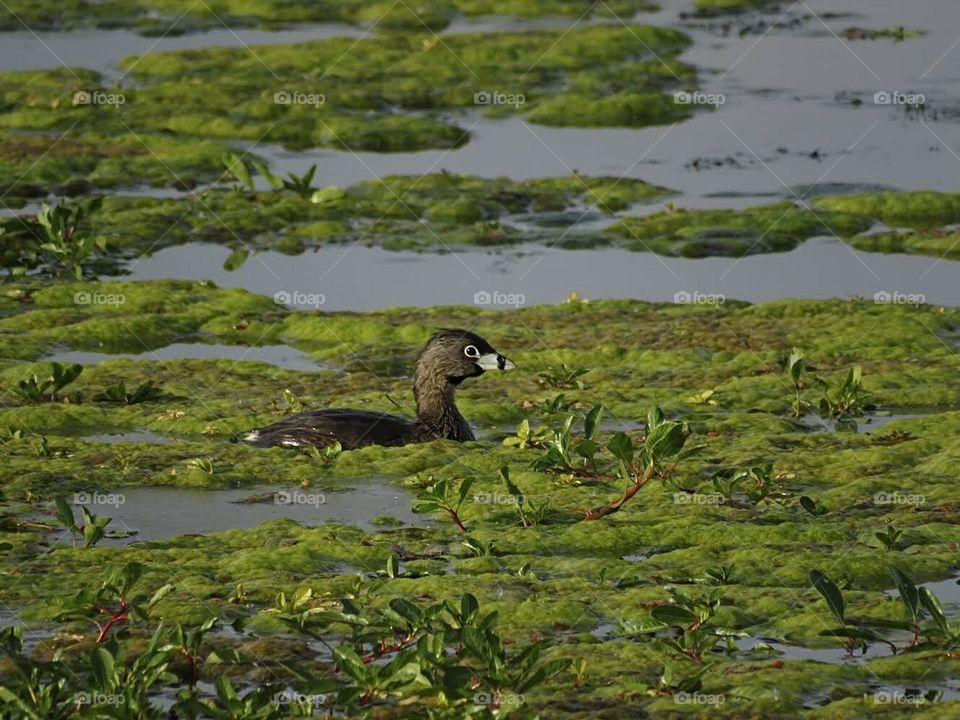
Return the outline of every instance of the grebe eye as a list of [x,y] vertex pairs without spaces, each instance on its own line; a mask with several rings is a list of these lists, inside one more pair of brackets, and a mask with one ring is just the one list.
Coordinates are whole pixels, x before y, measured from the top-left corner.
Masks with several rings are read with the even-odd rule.
[[467,357],[475,359],[479,357],[480,355],[479,351],[476,347],[472,345],[465,346],[464,352]]

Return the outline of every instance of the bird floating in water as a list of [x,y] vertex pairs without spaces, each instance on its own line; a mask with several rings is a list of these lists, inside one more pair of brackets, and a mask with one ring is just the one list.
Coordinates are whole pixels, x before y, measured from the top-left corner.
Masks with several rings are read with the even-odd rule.
[[430,338],[417,360],[413,387],[418,415],[413,419],[378,412],[337,408],[297,413],[266,427],[254,430],[243,437],[243,441],[258,447],[276,446],[294,448],[327,447],[338,443],[344,451],[369,445],[398,446],[440,439],[449,439],[462,442],[476,439],[470,427],[455,405],[454,396],[457,387],[467,378],[481,376],[486,370],[509,370],[515,367],[514,363],[498,353],[485,339],[469,331],[460,329],[443,329]]

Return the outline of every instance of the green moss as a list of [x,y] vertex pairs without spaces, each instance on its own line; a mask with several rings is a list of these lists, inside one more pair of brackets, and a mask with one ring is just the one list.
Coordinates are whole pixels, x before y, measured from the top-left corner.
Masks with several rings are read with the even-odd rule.
[[887,192],[846,195],[817,198],[817,205],[833,211],[865,215],[889,225],[913,227],[922,227],[960,222],[960,194],[929,191],[903,192],[892,192]]
[[[665,654],[635,628],[650,621],[650,609],[667,600],[669,584],[698,597],[708,592],[708,569],[732,565],[715,623],[777,643],[771,651],[712,653],[702,692],[724,694],[724,710],[751,716],[797,715],[816,695],[830,711],[870,715],[877,678],[896,687],[942,683],[952,671],[938,650],[926,648],[889,656],[877,645],[861,664],[842,664],[843,643],[819,633],[834,626],[807,573],[819,567],[843,584],[849,617],[887,623],[904,618],[887,567],[894,563],[922,583],[953,574],[960,529],[953,518],[960,409],[954,354],[947,343],[960,325],[958,310],[849,301],[779,301],[758,306],[730,302],[717,308],[609,301],[522,308],[509,314],[459,307],[388,310],[368,314],[291,312],[250,293],[185,282],[53,284],[30,278],[16,297],[0,296],[0,427],[21,431],[0,436],[0,506],[3,510],[0,600],[28,622],[49,626],[65,599],[91,582],[90,569],[136,560],[145,565],[144,592],[172,581],[177,589],[158,606],[155,620],[200,622],[212,612],[247,618],[240,638],[214,636],[209,647],[270,651],[301,668],[316,658],[266,612],[277,594],[309,585],[324,602],[350,596],[363,608],[385,608],[392,599],[455,600],[467,587],[486,608],[498,610],[500,631],[512,644],[543,636],[558,654],[587,661],[579,687],[568,676],[526,698],[541,716],[568,717],[616,709],[629,696],[630,712],[672,712],[674,702],[653,692],[666,664],[682,677],[693,663]],[[125,486],[234,487],[264,482],[333,490],[387,480],[417,493],[431,478],[456,480],[469,475],[477,480],[460,511],[471,541],[492,551],[477,558],[443,514],[424,515],[422,527],[398,529],[384,517],[374,533],[335,524],[309,528],[282,519],[252,529],[172,538],[122,548],[47,549],[54,536],[10,522],[52,518],[52,496],[82,490],[117,491]],[[609,407],[601,442],[625,421],[631,435],[653,401],[689,422],[700,451],[676,465],[674,479],[705,488],[716,471],[770,462],[783,474],[776,488],[788,495],[783,504],[681,502],[660,481],[649,484],[619,513],[589,525],[577,512],[615,497],[623,488],[604,479],[577,484],[530,469],[542,449],[505,447],[498,441],[523,419],[556,427],[562,418],[537,409],[558,392],[536,382],[538,372],[561,363],[588,368],[582,388],[563,391],[581,408],[600,401]],[[435,326],[472,326],[518,363],[518,371],[464,383],[459,404],[482,438],[471,443],[436,442],[402,448],[369,448],[343,453],[328,464],[282,449],[261,449],[228,442],[231,435],[290,412],[280,395],[287,388],[307,407],[346,405],[411,414],[409,364]],[[9,392],[53,343],[80,349],[129,348],[149,329],[152,344],[203,338],[234,344],[254,340],[292,343],[330,367],[315,374],[283,370],[260,362],[115,360],[90,364],[70,389],[80,402],[24,404]],[[866,388],[881,406],[908,407],[917,415],[862,433],[815,432],[789,417],[790,390],[776,361],[797,345],[818,375],[834,383],[853,363],[863,365]],[[150,378],[166,392],[162,400],[123,407],[91,400],[101,389],[122,379],[130,385]],[[498,472],[506,464],[525,499],[550,505],[542,523],[523,528],[512,505],[487,500],[505,491]],[[170,444],[94,442],[78,436],[146,428],[175,439]],[[778,647],[828,648],[837,663],[777,658]],[[74,304],[79,290],[125,296],[121,305]],[[904,531],[900,550],[883,550],[875,534],[890,524]],[[801,510],[799,495],[812,496],[829,510],[817,518]],[[880,493],[923,496],[916,505],[879,503]],[[376,575],[394,553],[404,558],[397,578]],[[692,403],[691,395],[712,388],[715,405]],[[133,643],[148,629],[139,620],[128,628]],[[241,663],[236,676],[254,680],[258,669]],[[88,627],[77,623],[61,627],[86,638]]]
[[785,202],[740,211],[726,210],[697,210],[671,209],[643,217],[625,217],[608,231],[626,237],[629,248],[649,250],[660,254],[690,257],[702,257],[710,255],[740,255],[767,252],[778,252],[793,249],[799,242],[816,235],[852,235],[869,227],[869,220],[856,215],[837,212],[816,212]]
[[[212,178],[220,169],[217,158],[227,140],[282,143],[291,148],[326,146],[359,151],[389,152],[456,148],[469,140],[469,133],[450,111],[506,108],[495,103],[478,104],[477,96],[519,95],[523,102],[507,109],[546,124],[634,126],[670,122],[679,112],[666,91],[693,79],[692,70],[675,59],[688,43],[685,35],[671,29],[617,24],[509,33],[471,33],[445,36],[440,44],[420,25],[415,31],[361,39],[333,38],[307,43],[258,47],[254,56],[245,49],[215,48],[151,54],[124,61],[137,86],[109,87],[95,72],[66,70],[0,73],[0,127],[27,133],[35,148],[19,149],[11,136],[0,137],[0,164],[8,157],[12,176],[24,158],[33,159],[53,142],[46,134],[70,131],[71,143],[21,178],[22,183],[49,183],[58,173],[87,175],[96,184],[176,182],[183,186]],[[575,87],[578,118],[566,117],[573,105],[567,92]],[[105,100],[89,103],[75,101],[79,91]],[[166,162],[174,149],[177,161]]]
[[333,0],[321,4],[284,2],[280,0],[218,0],[187,7],[175,0],[150,0],[134,3],[129,0],[70,0],[66,2],[11,0],[0,12],[0,28],[20,31],[25,23],[35,30],[54,30],[93,26],[108,28],[131,27],[148,36],[179,35],[213,29],[257,26],[271,29],[280,24],[319,22],[345,23],[384,30],[442,30],[457,16],[515,15],[533,17],[564,15],[576,17],[583,15],[630,17],[642,10],[657,9],[652,0],[613,0],[585,13],[581,5],[560,0],[544,2],[493,0],[428,0],[410,4],[371,0],[360,2]]

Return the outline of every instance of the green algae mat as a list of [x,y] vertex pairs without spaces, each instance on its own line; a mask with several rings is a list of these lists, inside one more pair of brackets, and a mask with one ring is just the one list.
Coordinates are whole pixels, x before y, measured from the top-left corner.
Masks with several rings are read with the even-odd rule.
[[[957,463],[960,457],[960,384],[956,379],[960,313],[956,309],[833,300],[687,306],[581,299],[501,313],[461,307],[388,310],[367,314],[291,311],[268,298],[193,282],[53,282],[32,279],[6,284],[0,302],[1,606],[4,616],[1,700],[5,717],[167,717],[172,705],[177,717],[639,717],[951,717],[957,706],[948,689],[957,673]],[[464,382],[457,400],[480,440],[318,453],[253,448],[232,441],[238,434],[298,410],[336,405],[412,414],[410,367],[423,343],[437,327],[470,327],[517,363],[517,371]],[[207,533],[200,519],[189,533],[139,542],[124,523],[124,489],[165,487],[171,492],[247,488],[250,503],[302,502],[377,481],[396,487],[397,515],[362,531],[348,517],[305,526],[281,517],[245,530]],[[150,351],[174,342],[292,346],[316,362],[316,371],[300,371],[250,360],[151,359]],[[67,350],[142,355],[75,365],[42,359]],[[103,433],[150,432],[168,442],[105,442]]]

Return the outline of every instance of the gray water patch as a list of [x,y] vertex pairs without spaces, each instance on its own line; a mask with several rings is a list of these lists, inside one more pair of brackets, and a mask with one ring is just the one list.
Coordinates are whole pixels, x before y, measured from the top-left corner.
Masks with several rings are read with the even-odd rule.
[[743,652],[754,654],[763,654],[788,660],[807,660],[832,664],[849,664],[858,665],[883,653],[876,646],[869,646],[865,655],[858,650],[851,655],[843,648],[807,648],[799,646],[785,644],[773,639],[747,637],[736,640],[737,647]]
[[[411,508],[412,495],[406,491],[375,481],[365,481],[352,489],[332,491],[309,488],[275,487],[220,490],[202,490],[162,487],[139,487],[123,488],[107,493],[76,494],[74,498],[97,514],[113,518],[106,530],[131,533],[128,537],[104,539],[101,544],[105,546],[128,545],[133,542],[163,540],[186,534],[203,534],[234,529],[252,528],[267,520],[291,519],[306,526],[334,523],[353,525],[369,530],[375,529],[374,518],[389,515],[409,524],[423,524],[423,518],[414,514]],[[56,538],[61,544],[70,544],[70,535],[66,532]]]
[[[930,412],[918,412],[914,413],[878,411],[869,415],[851,418],[856,424],[856,432],[861,433],[873,433],[896,421],[905,420],[913,420],[931,416]],[[813,432],[839,432],[837,419],[825,418],[812,414],[808,414],[797,419],[798,428]]]
[[17,31],[0,33],[0,70],[11,71],[54,69],[65,66],[90,69],[105,74],[109,80],[120,80],[126,72],[117,68],[122,59],[156,52],[222,47],[243,47],[271,44],[297,43],[334,37],[361,37],[364,33],[363,29],[341,24],[310,24],[284,30],[270,31],[220,28],[194,34],[147,37],[127,29],[87,29],[64,32],[29,32]]
[[[960,614],[960,578],[956,577],[952,577],[939,581],[935,581],[923,583],[917,583],[918,587],[925,587],[933,593],[941,602],[943,606],[945,614],[952,619],[957,618]],[[899,598],[899,592],[895,589],[891,589],[884,592],[891,597]]]
[[79,440],[112,444],[115,443],[128,442],[162,444],[168,444],[175,441],[174,439],[166,436],[159,435],[150,431],[143,430],[121,433],[110,433],[98,434],[80,437]]
[[[540,245],[526,245],[497,253],[470,250],[440,253],[395,252],[354,245],[329,246],[293,257],[274,252],[259,253],[257,262],[248,262],[233,272],[222,269],[230,249],[198,243],[166,248],[132,266],[131,278],[137,280],[160,279],[211,280],[221,287],[242,288],[269,296],[296,288],[324,293],[324,310],[370,310],[388,307],[474,304],[475,293],[496,293],[529,304],[561,302],[574,292],[585,298],[633,298],[666,303],[713,295],[759,303],[781,298],[873,298],[875,294],[893,292],[924,294],[927,303],[960,307],[960,262],[920,256],[866,253],[835,239],[813,238],[789,252],[746,256],[741,259],[718,257],[697,259],[677,258],[617,249],[569,250]],[[509,304],[486,307],[509,309]]]
[[245,361],[265,362],[284,369],[300,371],[316,371],[322,367],[303,352],[286,345],[274,345],[254,346],[196,343],[173,343],[164,347],[153,349],[145,349],[139,353],[111,353],[69,350],[58,350],[43,358],[44,361],[89,364],[118,359],[159,361],[185,359],[224,359],[238,362]]
[[[657,184],[682,190],[688,198],[710,198],[723,193],[740,193],[743,203],[756,204],[770,198],[770,190],[793,197],[788,188],[804,188],[813,198],[822,184],[855,186],[896,173],[888,182],[904,189],[955,189],[956,161],[945,144],[955,148],[960,135],[957,125],[927,118],[929,126],[908,119],[901,106],[874,103],[874,94],[881,91],[924,92],[930,106],[955,104],[958,76],[953,64],[935,61],[956,40],[948,21],[954,10],[953,0],[931,0],[905,17],[903,5],[872,0],[813,1],[793,14],[809,15],[805,7],[824,17],[847,11],[864,27],[907,25],[927,33],[896,45],[883,41],[848,44],[826,31],[815,17],[805,21],[816,33],[777,30],[761,37],[726,35],[685,27],[678,15],[690,8],[687,0],[665,0],[663,13],[639,16],[640,21],[678,26],[695,41],[680,57],[698,68],[703,92],[723,94],[725,102],[714,111],[697,110],[691,119],[668,127],[626,128],[555,128],[531,125],[519,117],[496,121],[471,112],[455,118],[460,126],[471,129],[471,141],[455,152],[439,151],[387,154],[333,150],[287,151],[277,146],[259,145],[252,149],[270,159],[276,171],[302,173],[317,163],[319,184],[345,185],[391,174],[419,174],[446,170],[490,177],[507,176],[518,179],[568,174],[572,168],[584,174],[640,177]],[[851,20],[830,20],[826,23],[839,35]],[[771,23],[778,19],[783,9],[775,8],[762,16]]]

